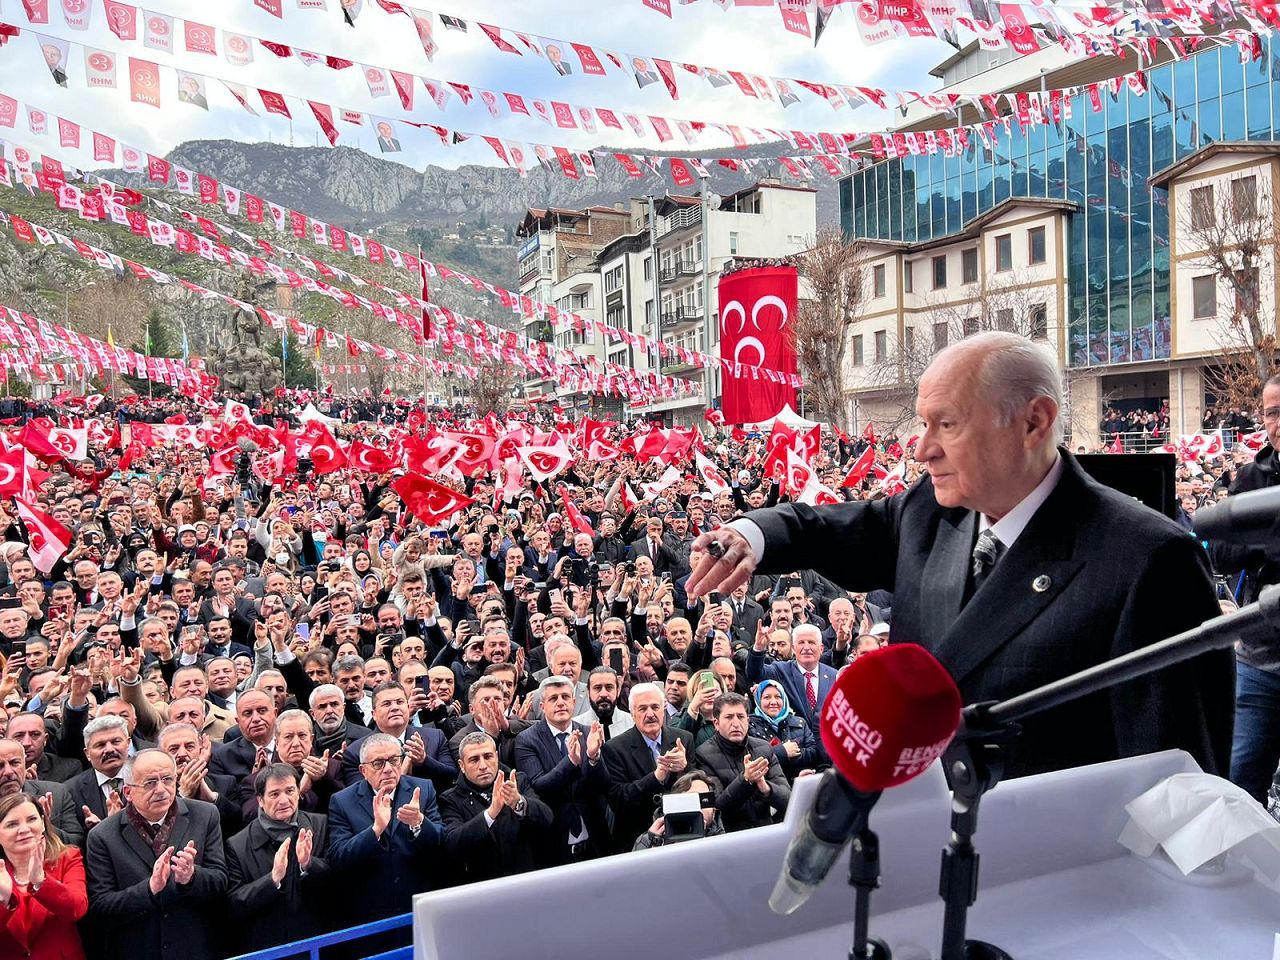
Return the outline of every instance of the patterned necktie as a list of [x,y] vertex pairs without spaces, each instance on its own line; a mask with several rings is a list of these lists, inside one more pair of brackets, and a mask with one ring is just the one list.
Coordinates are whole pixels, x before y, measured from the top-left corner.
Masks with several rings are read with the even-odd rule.
[[806,672],[806,698],[810,711],[816,710],[817,706],[817,692],[813,672]]
[[1002,545],[989,528],[980,532],[972,552],[972,592],[976,593],[990,573],[998,559]]

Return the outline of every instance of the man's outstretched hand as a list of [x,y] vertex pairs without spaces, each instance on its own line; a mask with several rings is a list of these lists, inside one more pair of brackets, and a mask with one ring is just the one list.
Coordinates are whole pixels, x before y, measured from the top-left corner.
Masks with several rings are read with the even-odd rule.
[[[702,597],[714,591],[727,594],[749,580],[759,559],[755,557],[746,538],[735,530],[728,528],[722,528],[701,535],[692,543],[691,552],[698,554],[697,563],[686,585],[686,595]],[[718,543],[723,549],[722,555],[718,558],[711,552],[713,543]]]

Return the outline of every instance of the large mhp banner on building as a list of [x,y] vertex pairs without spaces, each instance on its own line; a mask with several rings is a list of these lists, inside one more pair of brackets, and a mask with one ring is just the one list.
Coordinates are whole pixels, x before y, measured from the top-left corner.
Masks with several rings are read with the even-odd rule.
[[753,423],[770,419],[786,406],[795,407],[796,395],[792,381],[796,372],[794,329],[797,300],[797,270],[793,267],[770,267],[739,271],[720,278],[718,292],[722,378],[723,413],[727,424]]

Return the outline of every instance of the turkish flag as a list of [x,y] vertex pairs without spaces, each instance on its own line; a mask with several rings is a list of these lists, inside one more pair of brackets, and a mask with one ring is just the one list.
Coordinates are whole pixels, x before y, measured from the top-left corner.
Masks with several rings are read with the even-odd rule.
[[855,460],[841,484],[842,487],[853,487],[860,483],[871,471],[875,458],[875,447],[868,446],[860,456]]
[[710,492],[717,495],[730,489],[729,485],[716,468],[714,464],[700,453],[695,453],[695,461],[699,476],[706,484]]
[[316,474],[325,474],[333,472],[347,465],[348,459],[327,427],[317,421],[312,421],[304,431],[304,444],[310,444],[307,453],[310,457]]
[[386,473],[390,471],[397,465],[399,458],[387,450],[359,441],[353,442],[348,451],[348,459],[351,466],[363,471],[375,473]]
[[799,435],[795,430],[776,420],[766,443],[766,455],[763,466],[765,476],[771,478],[781,475],[784,470],[786,462],[786,451],[793,446]]
[[572,463],[573,455],[565,446],[518,446],[517,452],[535,480],[542,482],[564,471]]
[[26,528],[28,535],[28,552],[34,565],[42,572],[48,572],[65,553],[72,539],[71,533],[60,523],[51,516],[33,508],[22,500],[15,498],[18,515]]
[[591,524],[574,503],[570,500],[564,487],[561,487],[560,492],[565,514],[571,525],[577,532],[589,535],[594,535],[594,530]]
[[46,461],[62,459],[62,453],[56,446],[52,444],[47,434],[28,422],[18,434],[16,438],[17,443],[24,447],[36,457]]
[[783,487],[785,491],[797,497],[809,484],[814,477],[813,471],[807,463],[792,449],[787,449]]
[[0,454],[0,496],[19,496],[25,493],[25,485],[26,451],[19,446]]
[[[797,373],[792,321],[796,312],[797,272],[794,267],[771,267],[740,271],[720,278],[718,294],[720,307],[720,356],[728,364],[722,365],[723,397],[722,407],[727,423],[757,422],[774,416],[786,406],[796,406],[796,393],[791,378]],[[779,382],[761,377],[760,368],[777,371],[784,375]]]
[[[209,472],[213,475],[232,474],[235,470],[239,452],[238,446],[233,445],[214,453],[209,457],[210,463]],[[131,443],[130,450],[135,446]],[[122,464],[121,470],[125,469]]]
[[476,433],[444,432],[443,436],[459,445],[462,449],[455,462],[465,475],[472,476],[489,469],[496,443],[494,438],[486,434]]
[[407,469],[414,473],[440,473],[452,467],[465,450],[461,445],[436,432],[423,439],[407,438],[402,443]]
[[473,499],[423,476],[408,474],[392,482],[391,487],[401,498],[408,509],[422,522],[431,525],[439,524],[454,513],[474,503]]

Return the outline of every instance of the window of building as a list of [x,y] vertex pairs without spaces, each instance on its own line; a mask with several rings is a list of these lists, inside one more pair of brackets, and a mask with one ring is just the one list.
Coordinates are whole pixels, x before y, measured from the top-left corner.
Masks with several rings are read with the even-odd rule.
[[977,333],[980,328],[979,318],[975,317],[968,317],[963,320],[962,328],[964,337],[970,336]]
[[909,293],[913,293],[913,283],[914,263],[911,261],[904,261],[903,270],[904,292]]
[[975,248],[962,251],[962,282],[966,284],[974,283],[978,282],[978,250]]
[[880,363],[887,361],[888,357],[888,348],[887,331],[882,330],[875,332],[875,362]]
[[737,232],[729,232],[729,254],[735,257],[738,253],[739,236]]
[[933,324],[933,344],[935,352],[944,349],[948,344],[948,324],[945,322],[937,322]]
[[1031,339],[1044,340],[1048,338],[1047,319],[1047,308],[1045,304],[1036,304],[1031,307],[1029,314],[1029,329],[1028,333]]
[[934,256],[932,261],[933,281],[933,289],[936,290],[944,289],[947,285],[947,259],[945,255]]
[[915,347],[915,330],[911,327],[906,327],[905,332],[904,343],[907,356],[913,356]]
[[877,297],[881,297],[885,296],[886,288],[886,269],[884,264],[878,264],[873,267],[873,296]]
[[1258,211],[1257,188],[1256,176],[1246,176],[1231,181],[1233,217],[1237,220],[1251,220],[1257,217]]
[[1217,313],[1217,301],[1216,276],[1211,274],[1195,277],[1192,281],[1193,318],[1198,319],[1214,317]]
[[614,292],[620,289],[622,285],[623,273],[623,268],[621,265],[612,269],[605,274],[605,292]]
[[643,259],[643,276],[646,281],[652,281],[652,260],[650,256]]
[[1214,208],[1214,193],[1212,184],[1192,189],[1190,198],[1191,216],[1192,229],[1201,230],[1212,227],[1216,222],[1216,216]]
[[996,329],[1005,332],[1014,332],[1014,311],[1010,308],[997,310],[995,314]]
[[1040,226],[1028,229],[1029,265],[1038,265],[1046,262],[1046,227]]
[[1235,311],[1238,316],[1245,316],[1256,312],[1258,307],[1259,291],[1258,283],[1259,275],[1257,267],[1247,271],[1238,269],[1235,273]]
[[1000,272],[1011,270],[1013,262],[1012,253],[1012,234],[1003,234],[995,237],[996,271]]
[[864,350],[863,337],[860,333],[852,337],[851,342],[851,361],[853,366],[859,367],[864,364]]

